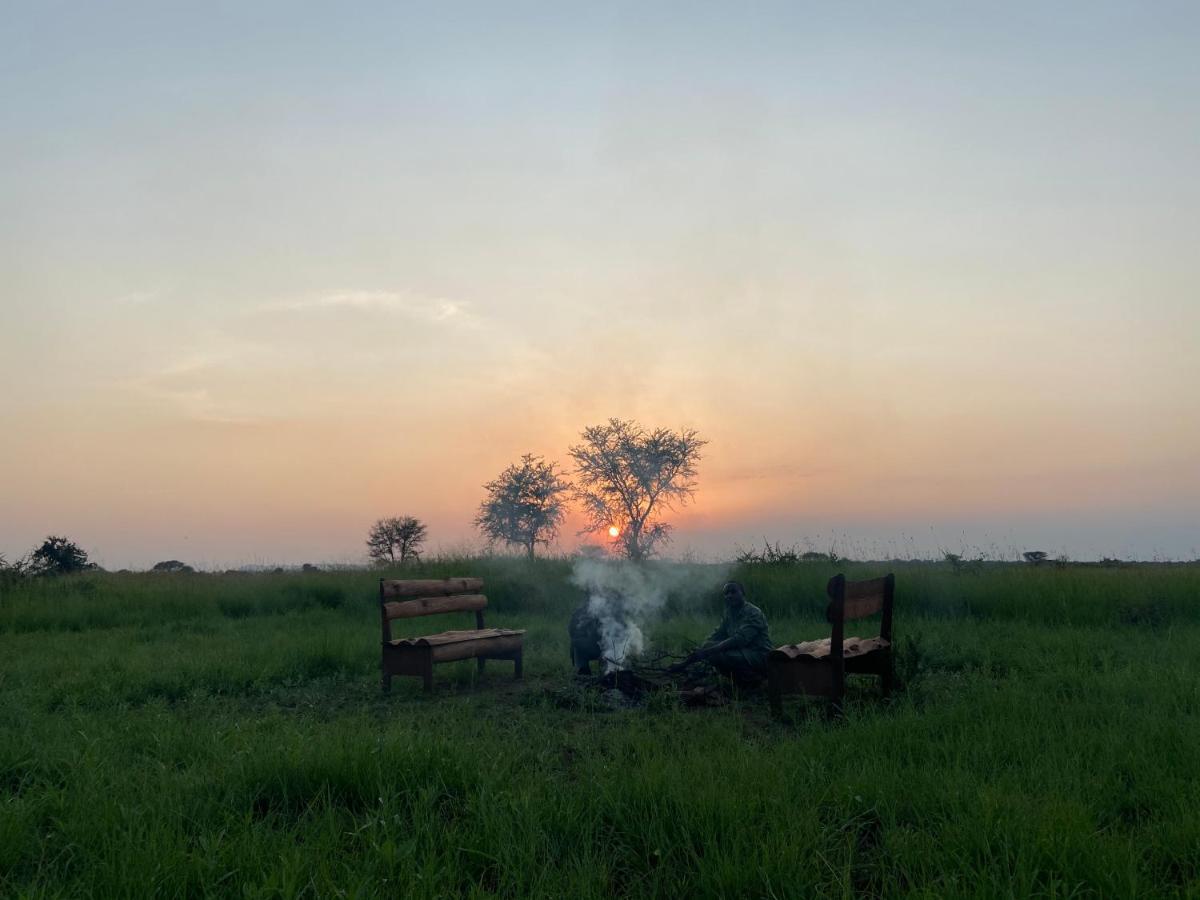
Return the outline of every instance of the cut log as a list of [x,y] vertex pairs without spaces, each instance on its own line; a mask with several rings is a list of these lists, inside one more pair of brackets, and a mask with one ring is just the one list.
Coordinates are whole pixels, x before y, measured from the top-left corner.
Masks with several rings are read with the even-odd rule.
[[525,634],[524,630],[517,630],[493,628],[478,630],[458,630],[448,631],[432,635],[406,639],[398,639],[390,642],[393,647],[428,647],[498,637],[517,636]]
[[405,598],[477,593],[483,588],[483,580],[479,578],[455,577],[457,578],[413,580],[389,580],[381,579],[380,584],[381,597],[385,599],[392,598]]
[[523,632],[518,632],[513,634],[496,636],[468,641],[438,645],[431,648],[432,658],[434,663],[474,658],[491,658],[509,655],[518,652],[522,649]]
[[410,600],[399,600],[384,603],[384,615],[390,620],[461,611],[477,611],[487,608],[487,597],[479,594],[459,594],[447,596],[421,597]]

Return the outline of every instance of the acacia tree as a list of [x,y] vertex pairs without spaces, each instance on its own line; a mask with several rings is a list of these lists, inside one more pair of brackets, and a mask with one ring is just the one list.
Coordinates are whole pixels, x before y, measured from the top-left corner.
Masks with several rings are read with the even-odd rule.
[[74,542],[64,537],[50,535],[37,549],[30,554],[30,568],[37,574],[67,574],[95,567],[88,560],[88,554]]
[[632,561],[646,559],[661,542],[669,539],[671,526],[661,519],[664,513],[688,502],[694,493],[696,469],[702,447],[706,445],[691,428],[677,431],[661,428],[648,432],[635,422],[611,418],[607,424],[589,427],[582,432],[582,442],[568,450],[576,465],[575,496],[583,505],[588,520],[580,534],[617,530],[612,545]]
[[554,540],[565,513],[565,496],[572,487],[555,471],[555,464],[531,454],[524,454],[519,463],[510,465],[494,480],[484,485],[487,495],[480,507],[474,522],[491,544],[498,541],[511,546],[521,546],[529,558],[533,559],[537,544],[548,545]]
[[381,518],[371,527],[366,543],[369,557],[378,564],[403,564],[411,559],[419,559],[421,546],[427,537],[427,526],[412,516]]

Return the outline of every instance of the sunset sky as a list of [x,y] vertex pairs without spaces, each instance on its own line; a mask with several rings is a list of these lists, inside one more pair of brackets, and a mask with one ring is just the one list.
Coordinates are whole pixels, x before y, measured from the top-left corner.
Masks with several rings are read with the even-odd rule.
[[[206,566],[357,560],[375,518],[409,513],[428,521],[433,550],[478,544],[471,522],[486,482],[527,451],[561,461],[583,428],[615,416],[699,431],[708,441],[694,504],[679,514],[673,552],[720,558],[763,538],[859,555],[913,556],[941,550],[1197,558],[1200,546],[1200,3],[1176,3],[646,4],[0,3],[0,553],[18,557],[49,533],[69,535],[110,569],[176,558]],[[559,549],[576,545],[571,520]]]

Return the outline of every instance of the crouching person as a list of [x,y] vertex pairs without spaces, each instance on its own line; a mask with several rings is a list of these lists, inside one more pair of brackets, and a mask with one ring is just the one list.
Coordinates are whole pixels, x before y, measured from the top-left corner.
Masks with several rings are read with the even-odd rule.
[[587,598],[573,612],[568,626],[571,660],[577,675],[591,676],[590,663],[594,660],[602,660],[604,656],[600,623],[598,618],[590,611]]
[[729,582],[724,587],[725,613],[721,623],[702,646],[691,654],[683,665],[698,661],[708,662],[722,674],[739,683],[755,684],[766,677],[769,655],[773,648],[766,619],[761,609],[746,601],[744,587],[739,582]]

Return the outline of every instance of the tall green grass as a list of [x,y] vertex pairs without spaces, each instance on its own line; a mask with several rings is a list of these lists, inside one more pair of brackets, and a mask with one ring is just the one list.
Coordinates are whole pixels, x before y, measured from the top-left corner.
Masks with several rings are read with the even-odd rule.
[[[525,683],[513,682],[510,665],[491,662],[481,678],[469,662],[438,667],[435,695],[423,696],[416,680],[397,680],[390,698],[379,694],[376,574],[363,572],[262,575],[91,575],[28,582],[0,596],[0,896],[411,896],[415,897],[1198,896],[1200,882],[1200,568],[1183,566],[1103,568],[994,566],[958,574],[939,565],[901,565],[895,621],[908,688],[889,704],[860,684],[843,723],[827,723],[816,705],[792,700],[783,721],[772,721],[760,696],[744,696],[728,707],[685,712],[666,702],[620,711],[571,695],[565,622],[577,597],[566,562],[480,559],[424,566],[410,575],[478,574],[487,579],[490,623],[528,628]],[[651,635],[672,646],[701,637],[715,624],[721,580],[737,576],[767,613],[777,642],[822,636],[825,565],[691,568]],[[465,616],[406,621],[410,633],[464,625]],[[886,567],[849,564],[850,578],[880,574]]]

